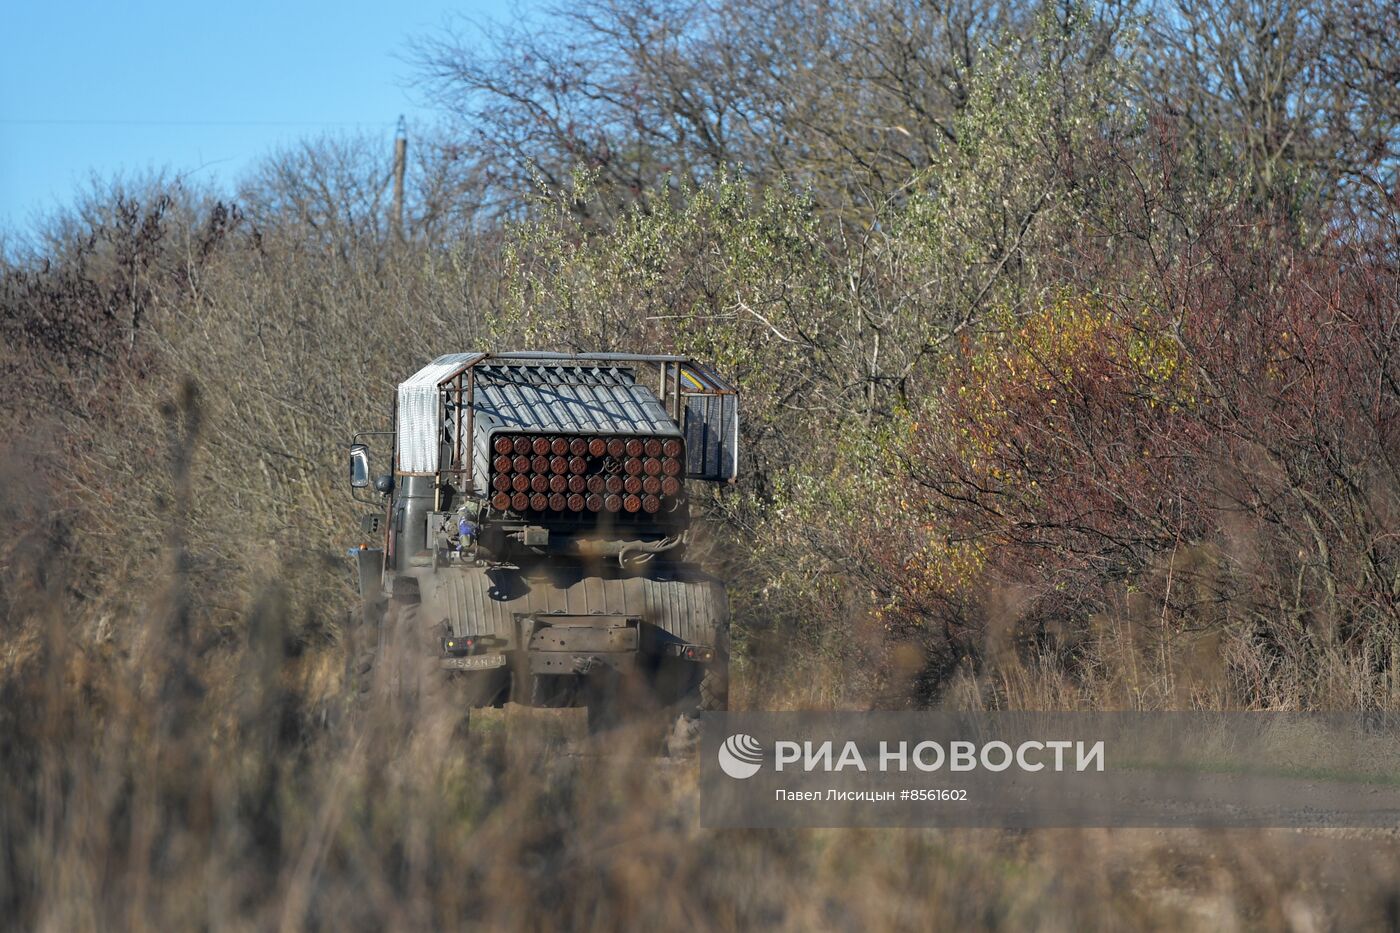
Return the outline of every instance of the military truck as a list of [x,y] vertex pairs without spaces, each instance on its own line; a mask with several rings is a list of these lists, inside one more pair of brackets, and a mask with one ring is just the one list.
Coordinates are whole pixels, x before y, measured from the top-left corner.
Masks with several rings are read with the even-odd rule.
[[[444,354],[399,384],[389,431],[361,431],[350,442],[350,485],[356,498],[377,508],[362,518],[363,541],[353,549],[366,622],[377,635],[370,653],[380,677],[399,685],[426,677],[455,681],[465,705],[587,706],[590,725],[608,722],[631,706],[686,710],[724,708],[727,702],[728,612],[724,586],[688,558],[693,483],[733,483],[738,461],[738,396],[735,388],[709,366],[681,356],[606,353],[480,352]],[[390,470],[375,476],[370,457],[389,453]]]

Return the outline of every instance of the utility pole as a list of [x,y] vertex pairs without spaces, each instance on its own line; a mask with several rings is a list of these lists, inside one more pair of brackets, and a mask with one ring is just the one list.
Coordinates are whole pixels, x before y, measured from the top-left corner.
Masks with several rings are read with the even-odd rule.
[[404,183],[405,179],[407,147],[407,132],[405,118],[400,114],[397,126],[394,147],[393,172],[393,192],[391,221],[394,234],[398,239],[403,240]]

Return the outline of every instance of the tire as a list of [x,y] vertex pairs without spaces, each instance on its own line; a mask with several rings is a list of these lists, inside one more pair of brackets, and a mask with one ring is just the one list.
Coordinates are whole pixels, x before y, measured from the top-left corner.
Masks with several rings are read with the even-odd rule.
[[361,646],[357,652],[352,667],[352,672],[355,693],[360,696],[365,696],[369,694],[373,686],[373,681],[377,658],[377,645]]
[[580,689],[583,704],[586,708],[586,716],[587,730],[590,735],[597,735],[607,731],[616,724],[618,717],[615,691],[612,684],[605,682],[604,678],[597,675],[591,675],[584,679]]
[[531,675],[531,690],[528,704],[532,707],[545,708],[555,708],[572,706],[578,696],[580,684],[578,675],[546,675]]
[[352,654],[349,662],[348,681],[356,697],[365,698],[371,693],[383,643],[386,611],[383,606],[373,607],[366,605],[363,609],[362,624],[353,631],[348,647]]
[[697,752],[703,728],[700,713],[728,710],[728,690],[727,659],[722,657],[705,667],[688,697],[681,703],[662,745],[662,751],[665,756],[680,759],[693,758]]
[[357,694],[365,698],[378,690],[400,699],[415,699],[421,688],[419,666],[416,662],[419,608],[416,602],[396,602],[383,611],[371,632],[363,632],[353,669]]
[[727,660],[718,660],[706,667],[698,686],[698,711],[725,711],[728,707],[728,683]]

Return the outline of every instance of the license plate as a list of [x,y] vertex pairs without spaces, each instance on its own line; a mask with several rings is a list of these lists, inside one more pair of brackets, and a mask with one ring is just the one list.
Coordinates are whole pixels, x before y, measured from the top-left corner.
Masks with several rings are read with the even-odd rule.
[[442,662],[442,667],[447,669],[464,670],[476,670],[496,668],[505,666],[507,660],[505,655],[500,654],[445,658]]

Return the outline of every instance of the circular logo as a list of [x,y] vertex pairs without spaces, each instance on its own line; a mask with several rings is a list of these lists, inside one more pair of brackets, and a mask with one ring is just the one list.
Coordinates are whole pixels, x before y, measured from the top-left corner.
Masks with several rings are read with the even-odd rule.
[[730,777],[736,779],[747,779],[757,773],[763,761],[763,747],[755,738],[747,734],[733,734],[723,742],[718,752],[718,761],[723,772]]

